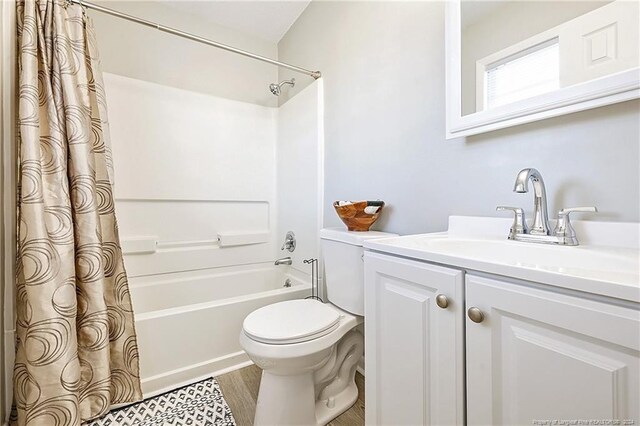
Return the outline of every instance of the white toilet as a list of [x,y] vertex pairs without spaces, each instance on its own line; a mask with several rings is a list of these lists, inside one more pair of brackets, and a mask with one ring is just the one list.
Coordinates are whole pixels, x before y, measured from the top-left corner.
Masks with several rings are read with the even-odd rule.
[[323,229],[320,233],[325,266],[326,298],[330,303],[324,303],[310,299],[285,301],[260,308],[248,315],[244,321],[239,343],[255,364],[263,369],[254,422],[255,426],[268,425],[324,425],[351,407],[357,399],[358,391],[354,381],[356,366],[363,353],[363,335],[354,328],[363,322],[364,308],[364,295],[363,240],[394,236],[394,234],[373,231],[365,232],[351,232],[341,229]]

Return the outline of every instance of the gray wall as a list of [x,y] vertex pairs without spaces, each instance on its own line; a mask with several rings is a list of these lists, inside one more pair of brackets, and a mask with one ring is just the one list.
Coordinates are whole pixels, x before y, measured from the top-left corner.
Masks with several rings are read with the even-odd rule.
[[[514,194],[511,189],[517,172],[523,167],[536,167],[543,173],[547,185],[551,216],[561,207],[596,204],[601,212],[597,215],[583,215],[584,219],[615,221],[640,221],[639,174],[640,103],[633,101],[466,138],[445,141],[445,93],[444,2],[335,2],[313,1],[278,45],[280,61],[310,64],[323,72],[325,92],[325,201],[325,226],[337,226],[341,223],[330,205],[331,201],[341,199],[384,199],[389,205],[376,228],[405,234],[445,230],[449,214],[496,216],[495,206],[501,204],[521,206],[531,212],[532,194]],[[308,80],[301,78],[290,95],[302,89]],[[294,76],[289,72],[280,70],[280,79]]]
[[[277,79],[278,71],[274,66],[181,38],[94,11],[88,11],[95,24],[103,71],[221,97],[274,107],[277,101],[268,89],[268,85]],[[274,43],[214,24],[170,6],[170,2],[165,3],[146,1],[111,1],[101,0],[97,2],[107,7],[208,38],[268,57],[277,58],[277,47]]]

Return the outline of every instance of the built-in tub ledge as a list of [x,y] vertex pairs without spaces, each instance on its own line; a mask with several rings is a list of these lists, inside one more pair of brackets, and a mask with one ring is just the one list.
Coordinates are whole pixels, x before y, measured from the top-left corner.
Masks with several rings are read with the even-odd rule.
[[267,230],[262,232],[231,232],[219,233],[216,239],[193,240],[177,241],[168,241],[164,242],[160,241],[158,236],[150,236],[128,237],[122,238],[121,243],[123,254],[152,254],[159,250],[166,249],[189,249],[214,246],[225,247],[234,247],[265,243],[269,241],[270,234]]

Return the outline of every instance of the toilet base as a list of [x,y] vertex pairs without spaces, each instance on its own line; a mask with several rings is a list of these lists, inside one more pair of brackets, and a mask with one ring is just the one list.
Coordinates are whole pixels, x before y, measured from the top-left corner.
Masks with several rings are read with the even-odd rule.
[[355,382],[355,371],[353,381],[339,394],[333,397],[329,400],[320,401],[316,401],[315,410],[317,425],[325,425],[348,410],[354,405],[358,398],[358,389]]
[[263,371],[256,407],[254,426],[299,425],[316,425],[313,372],[288,376],[276,375]]
[[271,373],[267,370],[263,371],[258,397],[254,422],[254,426],[314,425],[325,425],[333,419],[349,409],[358,399],[358,391],[355,381],[356,366],[363,353],[363,337],[361,333],[352,329],[333,347],[329,355],[319,368],[291,375],[279,375]]

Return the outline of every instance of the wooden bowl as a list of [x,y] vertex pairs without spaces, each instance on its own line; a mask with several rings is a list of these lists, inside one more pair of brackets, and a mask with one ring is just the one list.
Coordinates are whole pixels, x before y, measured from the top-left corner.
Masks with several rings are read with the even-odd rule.
[[[370,227],[374,224],[379,217],[381,212],[384,207],[384,202],[379,201],[371,202],[365,201],[355,202],[351,204],[340,206],[336,200],[333,205],[339,217],[347,227],[349,231],[361,231],[359,232],[369,231]],[[364,209],[368,206],[379,206],[378,210],[373,214],[366,213]]]

